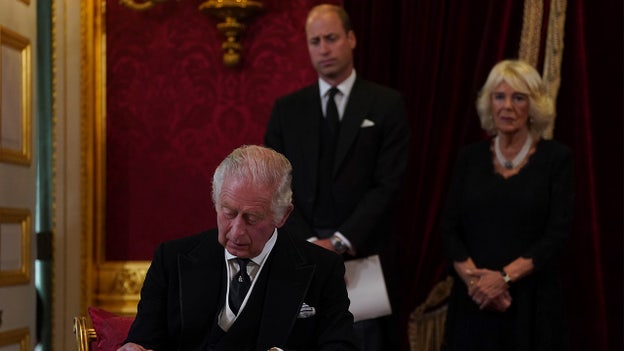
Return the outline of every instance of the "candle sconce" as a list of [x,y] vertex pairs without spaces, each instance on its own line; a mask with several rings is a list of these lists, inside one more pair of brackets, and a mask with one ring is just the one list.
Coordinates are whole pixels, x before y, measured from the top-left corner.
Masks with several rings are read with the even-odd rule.
[[210,0],[201,4],[198,8],[202,11],[216,17],[223,22],[217,23],[217,29],[225,35],[226,41],[222,44],[223,54],[223,62],[228,67],[237,67],[240,63],[242,46],[239,41],[240,36],[244,31],[246,26],[243,22],[264,8],[260,1],[242,0]]
[[[199,10],[203,12],[218,18],[221,22],[217,24],[217,29],[226,36],[226,40],[222,43],[223,55],[223,61],[226,67],[235,67],[239,65],[241,61],[241,56],[242,46],[239,41],[241,35],[246,29],[245,21],[263,9],[263,5],[261,1],[249,0],[209,0],[204,2],[199,6]],[[121,4],[135,10],[142,11],[150,9],[159,3],[162,3],[168,0],[119,0]]]

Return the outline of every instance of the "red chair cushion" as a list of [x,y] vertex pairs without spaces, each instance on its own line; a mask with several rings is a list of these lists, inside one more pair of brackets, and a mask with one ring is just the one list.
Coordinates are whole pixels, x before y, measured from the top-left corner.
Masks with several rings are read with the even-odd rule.
[[126,316],[120,316],[96,307],[89,307],[88,311],[97,335],[97,351],[115,351],[120,347],[127,336],[134,317]]

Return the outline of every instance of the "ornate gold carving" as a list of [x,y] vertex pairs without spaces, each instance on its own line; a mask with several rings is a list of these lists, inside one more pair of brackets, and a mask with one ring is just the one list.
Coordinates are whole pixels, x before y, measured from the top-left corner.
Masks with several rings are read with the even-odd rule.
[[244,31],[246,27],[242,22],[263,9],[262,3],[258,1],[246,0],[207,0],[199,6],[200,10],[216,17],[223,22],[217,24],[217,28],[225,35],[226,40],[222,45],[223,53],[223,62],[228,67],[235,67],[239,65],[241,61],[241,53],[242,47],[238,40],[240,36]]
[[[547,39],[546,38],[543,78],[546,85],[546,88],[556,106],[556,101],[560,84],[561,76],[561,64],[563,55],[564,41],[564,30],[567,4],[567,0],[552,0],[550,10]],[[544,138],[551,139],[553,135],[554,125],[554,119],[551,124],[544,133]]]
[[[542,76],[548,93],[555,104],[560,83],[560,74],[561,62],[563,54],[563,42],[565,18],[565,13],[567,5],[567,0],[552,0],[550,3],[547,36],[545,44],[544,64]],[[541,32],[543,17],[543,2],[540,0],[525,0],[524,7],[524,13],[522,34],[520,43],[519,58],[527,62],[533,66],[537,67],[541,44]],[[541,136],[546,139],[551,139],[553,134],[555,119],[551,123]]]
[[123,268],[119,271],[117,271],[113,279],[113,284],[111,292],[114,293],[123,295],[128,294],[136,294],[140,293],[140,290],[147,270],[142,269],[134,270]]
[[149,265],[148,261],[127,261],[125,262],[109,262],[101,264],[98,268],[98,279],[94,304],[111,312],[130,315],[135,314],[140,295],[140,291]]
[[525,0],[524,5],[523,25],[520,43],[519,54],[519,58],[536,68],[537,66],[541,44],[541,32],[543,12],[543,0]]

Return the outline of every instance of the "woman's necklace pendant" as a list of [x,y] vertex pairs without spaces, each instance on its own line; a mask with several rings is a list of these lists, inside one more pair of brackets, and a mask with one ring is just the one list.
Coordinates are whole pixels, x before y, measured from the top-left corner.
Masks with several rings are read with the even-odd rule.
[[498,134],[494,140],[494,144],[495,154],[498,161],[506,170],[511,170],[519,166],[526,157],[527,156],[532,144],[532,138],[530,133],[529,133],[522,148],[513,160],[508,160],[504,157],[500,148],[500,140]]

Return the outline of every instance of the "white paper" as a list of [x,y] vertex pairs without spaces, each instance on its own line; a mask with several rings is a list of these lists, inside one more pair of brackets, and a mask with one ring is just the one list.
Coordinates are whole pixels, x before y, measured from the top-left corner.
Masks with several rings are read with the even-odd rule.
[[378,255],[374,255],[365,258],[347,261],[345,263],[345,276],[348,294],[351,303],[349,310],[354,316],[354,320],[358,321],[375,318],[388,315],[392,313],[380,261]]

